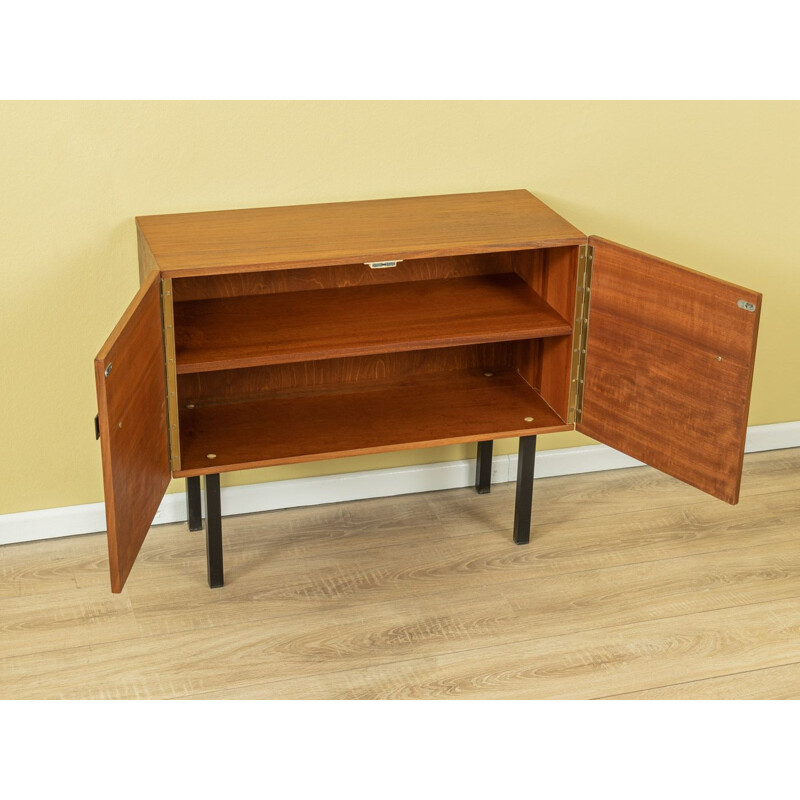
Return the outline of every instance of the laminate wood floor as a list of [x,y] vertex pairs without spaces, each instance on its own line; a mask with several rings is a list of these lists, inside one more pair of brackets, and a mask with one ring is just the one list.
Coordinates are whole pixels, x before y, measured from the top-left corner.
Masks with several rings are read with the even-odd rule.
[[181,524],[153,527],[122,595],[110,594],[104,533],[0,547],[0,698],[800,698],[800,448],[746,456],[741,504],[732,508],[647,467],[537,481],[534,490],[534,532],[529,547],[511,543],[514,484],[495,485],[490,496],[463,489],[226,518],[223,524],[227,586],[213,591],[206,586],[204,535]]

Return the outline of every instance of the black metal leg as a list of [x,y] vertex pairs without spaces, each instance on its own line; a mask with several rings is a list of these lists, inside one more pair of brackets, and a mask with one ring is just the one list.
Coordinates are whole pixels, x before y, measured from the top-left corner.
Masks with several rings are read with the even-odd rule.
[[224,586],[220,489],[220,474],[207,474],[205,478],[205,506],[208,574],[208,580],[210,588],[217,588]]
[[197,531],[203,528],[202,520],[201,485],[199,476],[195,476],[186,478],[186,494],[187,516],[188,525],[190,531]]
[[527,544],[530,540],[532,502],[532,495],[536,446],[536,436],[520,436],[519,447],[513,537],[514,544]]
[[477,493],[481,494],[490,492],[491,488],[492,455],[493,445],[493,440],[478,442],[477,449],[477,457],[475,487]]

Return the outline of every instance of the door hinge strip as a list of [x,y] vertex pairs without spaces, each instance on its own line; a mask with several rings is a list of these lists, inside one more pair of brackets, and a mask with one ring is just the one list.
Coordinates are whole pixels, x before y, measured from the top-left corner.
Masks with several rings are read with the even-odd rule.
[[586,358],[591,292],[593,253],[593,247],[583,244],[579,249],[577,283],[574,320],[569,410],[569,423],[580,423],[582,419]]
[[180,449],[176,362],[172,282],[172,278],[162,278],[161,283],[162,314],[165,358],[166,392],[168,435],[170,462],[172,472],[180,469],[181,462]]

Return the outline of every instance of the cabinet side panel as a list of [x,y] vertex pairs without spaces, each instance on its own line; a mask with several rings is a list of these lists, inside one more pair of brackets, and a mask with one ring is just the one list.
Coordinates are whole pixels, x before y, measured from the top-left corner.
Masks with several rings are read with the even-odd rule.
[[[541,339],[541,378],[540,389],[542,397],[563,419],[567,419],[569,411],[570,369],[572,358],[573,340],[571,335],[566,336]],[[572,319],[574,311],[579,247],[561,247],[545,250],[543,297],[549,305],[566,319]]]
[[757,293],[601,239],[590,238],[594,252],[583,409],[579,431],[731,504],[738,498],[761,300]]
[[[510,261],[511,268],[556,311],[566,320],[573,319],[579,246],[567,246],[502,254]],[[519,373],[528,383],[539,391],[542,397],[561,418],[566,420],[569,413],[570,368],[572,357],[572,335],[527,341],[520,346]]]
[[[545,283],[543,268],[545,257],[545,250],[538,249],[504,254],[498,257],[507,261],[509,268],[516,272],[538,295],[543,296]],[[540,339],[521,341],[517,352],[519,356],[517,366],[518,372],[528,384],[539,391],[541,386],[541,363],[543,343]],[[570,319],[568,314],[565,318]]]
[[137,243],[139,266],[140,287],[152,272],[158,271],[158,267],[149,245],[142,231],[137,227]]
[[157,272],[151,272],[131,305],[95,360],[95,371],[102,456],[111,582],[113,592],[121,592],[170,480],[170,471],[167,438],[165,373],[162,328],[160,288]]

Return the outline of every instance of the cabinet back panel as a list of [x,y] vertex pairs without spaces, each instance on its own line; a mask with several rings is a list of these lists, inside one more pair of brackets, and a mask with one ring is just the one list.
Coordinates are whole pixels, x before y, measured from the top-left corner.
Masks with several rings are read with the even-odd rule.
[[178,390],[181,407],[185,408],[187,404],[206,405],[254,400],[269,394],[274,396],[346,391],[349,385],[358,392],[366,383],[377,384],[383,381],[395,381],[400,378],[474,368],[487,369],[517,366],[519,346],[527,342],[497,343],[330,359],[209,372],[183,374],[178,376]]
[[504,254],[478,254],[450,257],[416,259],[400,262],[394,268],[373,269],[362,263],[345,265],[206,276],[172,280],[175,302],[251,295],[256,295],[368,285],[451,278],[508,272],[513,270]]

